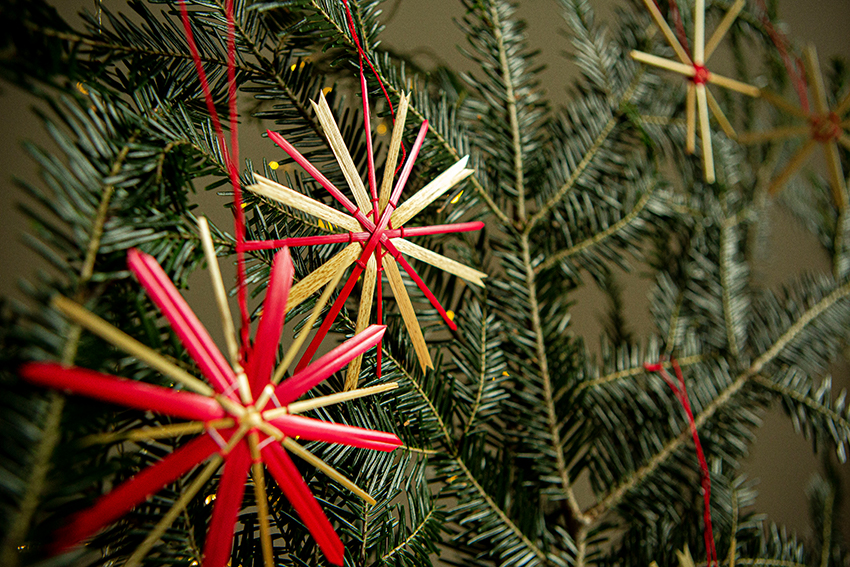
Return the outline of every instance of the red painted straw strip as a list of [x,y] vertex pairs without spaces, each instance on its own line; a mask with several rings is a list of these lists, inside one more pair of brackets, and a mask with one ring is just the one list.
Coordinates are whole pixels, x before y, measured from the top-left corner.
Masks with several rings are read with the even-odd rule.
[[201,371],[219,393],[227,392],[235,381],[235,376],[232,369],[205,329],[154,258],[135,249],[128,251],[128,266],[167,319],[192,358],[196,361]]
[[380,342],[386,330],[385,326],[371,325],[364,330],[327,353],[302,370],[297,369],[295,374],[276,387],[275,393],[280,403],[284,406],[296,400],[303,394],[327,378],[355,358]]
[[394,434],[381,431],[377,431],[346,425],[322,421],[317,419],[295,415],[285,415],[270,422],[277,427],[286,435],[290,437],[299,437],[303,440],[321,441],[368,449],[384,451],[391,451],[398,447],[402,444],[400,439]]
[[278,348],[285,320],[286,304],[290,290],[294,272],[288,247],[275,254],[266,295],[263,305],[263,312],[257,329],[255,342],[249,357],[248,377],[254,399],[258,397],[264,387],[269,381],[278,352]]
[[[262,250],[286,247],[294,247],[340,243],[361,242],[367,241],[372,236],[370,232],[346,233],[301,237],[294,237],[276,240],[246,241],[244,245],[244,250]],[[460,223],[384,230],[384,234],[390,239],[442,234],[467,232],[481,230],[485,223],[478,221]]]
[[71,517],[57,533],[52,548],[54,552],[61,552],[98,532],[102,528],[118,519],[128,511],[205,460],[219,449],[218,445],[206,434],[191,441],[179,449],[173,452],[154,465],[144,469],[106,495],[100,497],[93,506]]
[[251,464],[251,457],[244,441],[237,444],[227,457],[219,487],[216,497],[206,539],[203,556],[203,567],[226,567],[231,558],[234,530],[239,512],[242,506],[246,480]]
[[788,74],[791,79],[803,109],[806,113],[810,113],[810,107],[807,92],[807,82],[802,60],[799,56],[792,58],[789,52],[790,41],[787,36],[778,30],[769,19],[768,11],[766,6],[764,0],[758,0],[759,7],[762,13],[761,16],[762,22],[769,36],[777,48],[783,61],[785,67]]
[[209,421],[225,417],[225,412],[215,399],[189,392],[180,391],[126,379],[78,367],[66,367],[56,363],[27,363],[20,368],[20,375],[31,383],[60,390],[110,403],[118,404],[145,411],[149,410],[157,413],[194,421]]
[[681,368],[675,358],[670,358],[678,381],[678,387],[672,380],[661,363],[644,365],[645,370],[659,374],[673,391],[676,397],[686,412],[695,445],[701,473],[701,483],[704,500],[704,536],[708,565],[718,565],[717,555],[714,540],[710,505],[711,491],[711,480],[710,473],[698,433]]
[[[382,264],[383,260],[382,254],[376,252],[376,262],[377,266],[376,279],[376,323],[379,325],[383,325],[383,315],[382,310],[383,294],[382,290],[383,270]],[[380,343],[376,350],[376,373],[378,378],[381,378],[382,374],[382,346]]]
[[237,260],[237,296],[242,321],[241,330],[243,363],[249,342],[250,324],[248,313],[245,280],[245,262],[241,244],[245,238],[245,230],[244,213],[242,205],[241,186],[238,171],[238,124],[236,108],[235,61],[235,26],[233,12],[233,0],[227,0],[226,5],[227,29],[228,33],[227,47],[228,100],[231,128],[231,150],[228,151],[219,117],[215,107],[208,81],[192,31],[185,0],[179,0],[180,12],[187,41],[204,95],[206,105],[209,112],[220,148],[225,160],[231,183],[234,189],[234,218]]
[[342,565],[344,557],[344,546],[306,484],[296,466],[281,446],[275,442],[263,447],[261,451],[265,463],[269,471],[308,529],[329,561],[336,565]]

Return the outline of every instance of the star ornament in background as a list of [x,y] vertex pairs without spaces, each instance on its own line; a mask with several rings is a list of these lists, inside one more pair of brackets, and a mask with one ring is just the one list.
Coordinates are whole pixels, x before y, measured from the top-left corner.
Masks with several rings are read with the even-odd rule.
[[[66,367],[53,363],[26,363],[19,373],[30,382],[145,411],[149,411],[189,421],[117,434],[119,439],[148,440],[195,434],[194,438],[152,466],[144,469],[97,500],[92,507],[74,515],[57,535],[54,551],[62,551],[90,537],[164,487],[196,469],[178,500],[132,555],[126,565],[138,565],[186,506],[219,468],[223,466],[204,550],[203,567],[224,567],[230,559],[233,536],[249,473],[253,481],[265,566],[273,567],[274,557],[263,468],[267,469],[311,533],[329,561],[342,566],[344,547],[289,455],[297,455],[371,503],[375,501],[351,481],[301,446],[295,439],[334,443],[389,452],[402,444],[394,434],[327,422],[299,415],[309,410],[393,389],[397,384],[389,384],[300,401],[299,397],[380,341],[386,327],[372,325],[283,381],[282,377],[305,339],[296,339],[279,366],[274,368],[293,271],[288,248],[276,253],[262,313],[254,340],[241,357],[206,221],[202,219],[201,232],[232,361],[229,363],[153,257],[131,249],[127,265],[162,312],[207,381],[200,380],[74,302],[59,296],[53,304],[73,321],[114,344],[182,386],[180,390],[142,383],[76,367]],[[325,293],[310,318],[314,323],[330,294]]]
[[[452,330],[457,329],[455,323],[404,256],[410,256],[483,287],[485,274],[406,240],[412,236],[481,230],[483,222],[470,222],[445,225],[407,228],[403,226],[426,207],[474,171],[466,168],[468,156],[461,159],[401,204],[399,200],[428,129],[427,120],[422,126],[394,186],[393,182],[409,100],[405,95],[401,97],[386,162],[380,192],[377,187],[369,124],[368,104],[364,82],[363,94],[368,162],[368,191],[355,167],[324,95],[313,106],[355,200],[351,201],[279,134],[269,131],[268,136],[322,186],[347,210],[347,214],[256,174],[256,184],[247,186],[250,191],[310,214],[322,222],[344,229],[347,233],[269,241],[246,242],[246,249],[333,243],[349,243],[344,249],[293,287],[288,309],[293,308],[325,284],[337,270],[354,267],[338,297],[297,367],[302,368],[311,360],[361,275],[364,275],[356,327],[357,333],[368,326],[371,316],[373,296],[377,294],[377,321],[382,321],[382,272],[386,275],[423,371],[433,366],[412,304],[404,285],[398,265],[409,275]],[[359,356],[349,365],[346,389],[356,387],[360,366]],[[380,348],[378,348],[378,370],[380,376]]]
[[822,147],[827,161],[833,198],[838,209],[845,212],[848,208],[848,198],[845,178],[840,158],[838,143],[850,150],[850,92],[846,93],[834,108],[830,109],[827,100],[826,92],[817,54],[814,46],[809,46],[805,49],[807,74],[814,94],[814,109],[809,108],[808,101],[804,101],[803,108],[793,105],[777,95],[764,91],[763,96],[768,102],[796,118],[804,120],[805,124],[774,129],[766,132],[754,133],[745,133],[740,136],[741,143],[754,143],[795,138],[801,138],[805,141],[770,185],[769,191],[772,195],[778,193],[785,184],[803,165],[818,145]]
[[679,61],[674,61],[636,50],[632,51],[631,55],[635,60],[684,75],[689,80],[686,103],[687,135],[686,151],[690,154],[695,152],[696,124],[696,116],[699,115],[699,127],[701,138],[705,181],[709,183],[715,182],[715,173],[709,114],[709,108],[728,137],[735,139],[737,134],[716,100],[707,87],[709,83],[753,97],[760,97],[760,90],[753,86],[710,72],[706,65],[709,59],[745,5],[745,0],[738,0],[730,9],[721,21],[706,45],[705,38],[705,0],[696,0],[694,13],[695,21],[694,48],[692,58],[677,39],[653,0],[643,0],[655,22],[676,54]]

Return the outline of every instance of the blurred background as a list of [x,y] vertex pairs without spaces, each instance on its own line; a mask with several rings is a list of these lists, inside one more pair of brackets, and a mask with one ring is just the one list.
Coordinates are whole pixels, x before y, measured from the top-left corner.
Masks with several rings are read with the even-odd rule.
[[[22,197],[12,178],[37,183],[37,170],[21,146],[25,139],[49,148],[51,144],[33,110],[34,100],[8,84],[0,84],[0,259],[0,295],[24,299],[17,286],[20,278],[33,279],[37,270],[45,268],[22,243],[22,234],[28,228],[16,208]],[[824,459],[835,460],[829,450],[814,455],[810,443],[795,432],[790,419],[776,406],[765,417],[765,422],[745,466],[750,478],[760,478],[757,510],[802,536],[808,535],[809,520],[805,489],[813,473],[824,468]],[[383,6],[387,28],[381,37],[385,45],[398,52],[408,53],[423,68],[445,65],[460,71],[475,71],[459,50],[467,41],[454,22],[463,17],[464,9],[459,0],[387,0]],[[578,71],[568,56],[571,47],[556,0],[525,0],[518,8],[517,16],[527,22],[531,47],[541,50],[537,61],[546,66],[542,76],[542,86],[554,107],[569,101],[568,90]],[[770,206],[767,252],[754,274],[759,286],[778,287],[802,271],[829,271],[828,259],[815,240],[774,202]],[[850,0],[779,0],[779,15],[788,26],[784,30],[795,43],[815,43],[823,66],[835,55],[850,60]],[[590,283],[576,293],[571,326],[572,332],[583,337],[591,352],[597,353],[601,328],[600,320],[606,308],[605,297]],[[640,337],[652,332],[646,295],[650,283],[634,272],[620,275],[626,291],[625,302],[631,329]],[[256,161],[282,159],[280,152],[260,137],[260,125],[248,120],[240,130],[241,155]],[[200,273],[191,279],[187,299],[214,335],[218,327],[206,274]],[[225,199],[198,187],[197,202],[200,210],[230,232],[231,227]],[[91,0],[56,0],[52,2],[71,25],[79,25],[78,11],[98,12],[99,3]],[[602,21],[613,21],[616,10],[628,8],[628,0],[590,0]],[[850,386],[850,367],[844,364],[833,369],[837,390]],[[846,497],[842,501],[844,535],[850,542],[850,506]],[[123,1],[103,0],[102,5],[116,11],[129,11]],[[840,467],[845,489],[850,485],[850,464]],[[819,151],[815,153],[814,168],[823,167]]]

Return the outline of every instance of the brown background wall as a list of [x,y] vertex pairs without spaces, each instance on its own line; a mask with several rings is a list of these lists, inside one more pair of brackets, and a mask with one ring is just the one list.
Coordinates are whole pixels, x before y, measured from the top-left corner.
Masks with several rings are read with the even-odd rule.
[[[26,230],[25,222],[13,209],[20,196],[11,183],[12,175],[35,181],[35,167],[20,147],[21,140],[30,139],[46,145],[46,137],[29,109],[33,103],[12,87],[3,84],[1,113],[2,135],[0,141],[0,293],[20,297],[15,289],[18,278],[31,278],[38,264],[21,244],[21,233]],[[809,443],[796,433],[780,410],[774,410],[766,417],[765,425],[746,465],[751,477],[761,477],[759,509],[802,535],[806,535],[808,526],[804,489],[812,472],[820,467],[818,456],[813,455]],[[388,0],[383,7],[391,19],[382,39],[396,49],[417,52],[417,61],[426,66],[439,61],[464,70],[472,69],[455,47],[466,41],[452,20],[463,16],[463,8],[457,0]],[[797,40],[815,42],[823,61],[832,55],[850,56],[847,32],[850,27],[850,0],[780,0],[780,13],[789,24],[790,35]],[[555,105],[567,102],[566,90],[575,74],[575,66],[561,54],[570,48],[569,42],[558,33],[564,26],[555,0],[527,0],[519,9],[519,16],[527,20],[532,46],[541,49],[540,61],[548,66],[543,75],[543,85]],[[778,285],[803,270],[828,271],[827,259],[814,240],[776,207],[772,205],[771,252],[763,264],[757,268],[757,277],[766,285]],[[598,318],[604,308],[598,293],[590,286],[579,292],[573,315],[573,331],[585,337],[591,348],[596,344],[599,331]],[[633,327],[640,335],[651,331],[647,314],[646,283],[633,275],[628,280],[628,304]],[[270,150],[248,128],[242,128],[242,154],[258,160]],[[203,194],[198,197],[201,209],[222,223],[229,222],[223,212],[221,198]],[[205,276],[192,279],[189,302],[195,307],[209,295]],[[57,0],[62,14],[71,19],[80,6],[93,11],[97,5],[90,1]],[[610,0],[595,0],[599,15],[608,18],[617,2]],[[843,366],[836,370],[836,380],[841,387],[847,384],[849,371]],[[217,329],[215,313],[209,312],[200,316],[210,329]],[[106,0],[108,6],[118,10],[124,3]],[[849,467],[844,466],[844,477],[850,480]],[[845,522],[845,534],[850,535],[849,522]]]

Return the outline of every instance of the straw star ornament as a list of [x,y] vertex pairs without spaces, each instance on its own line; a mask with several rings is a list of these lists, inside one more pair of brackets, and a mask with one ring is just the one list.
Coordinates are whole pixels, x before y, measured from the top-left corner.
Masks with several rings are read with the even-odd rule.
[[[157,463],[146,468],[99,499],[92,507],[74,515],[56,537],[55,549],[59,552],[97,533],[168,484],[197,469],[178,500],[136,550],[126,564],[137,566],[215,472],[223,466],[203,555],[203,567],[224,567],[230,559],[233,535],[249,474],[252,475],[264,563],[268,567],[275,565],[265,483],[265,466],[331,563],[343,564],[344,547],[289,455],[303,459],[372,504],[374,500],[351,481],[294,441],[298,438],[391,452],[402,443],[394,434],[327,422],[300,415],[305,411],[393,389],[394,383],[299,401],[299,397],[380,341],[386,327],[372,325],[288,378],[282,379],[308,333],[294,340],[278,367],[274,369],[293,272],[288,248],[276,253],[262,313],[253,343],[239,348],[207,224],[202,218],[200,228],[231,361],[227,361],[154,258],[131,249],[127,265],[166,318],[207,381],[200,380],[74,302],[59,296],[53,304],[70,319],[149,365],[182,387],[178,390],[125,379],[77,367],[66,367],[53,363],[26,363],[20,373],[29,382],[129,407],[190,421],[120,434],[120,439],[141,440],[198,435]],[[307,324],[312,326],[330,296],[328,291],[319,301]]]
[[[294,286],[287,309],[293,308],[328,282],[336,271],[355,265],[342,290],[297,367],[302,368],[310,361],[360,277],[364,275],[356,327],[357,332],[367,327],[371,316],[373,296],[377,294],[377,321],[382,319],[382,273],[386,275],[423,371],[430,368],[432,363],[415,311],[403,282],[399,266],[409,275],[451,328],[456,329],[455,323],[404,256],[413,257],[482,287],[485,274],[411,242],[405,237],[480,230],[484,223],[474,222],[407,228],[403,226],[429,205],[474,171],[466,168],[468,157],[462,158],[401,204],[400,198],[428,129],[427,121],[423,122],[409,155],[393,185],[409,98],[401,96],[380,190],[376,184],[365,82],[361,74],[368,157],[368,191],[356,169],[324,95],[313,106],[355,200],[351,201],[289,143],[275,132],[269,131],[268,136],[326,190],[347,210],[347,214],[256,174],[256,184],[245,187],[250,191],[312,215],[324,223],[344,229],[347,233],[269,241],[245,242],[246,249],[348,242],[347,246],[324,265]],[[349,366],[346,389],[356,387],[360,364],[360,357]],[[380,373],[380,348],[378,368]]]
[[715,182],[715,173],[709,114],[709,109],[727,136],[734,139],[737,134],[707,86],[709,83],[753,97],[761,96],[758,88],[711,72],[707,67],[707,62],[745,5],[745,0],[738,0],[725,15],[707,43],[705,39],[705,0],[696,0],[694,13],[695,25],[693,48],[693,58],[678,40],[653,0],[643,0],[655,22],[676,54],[679,62],[635,50],[630,53],[635,60],[684,75],[689,80],[686,101],[687,142],[686,152],[695,153],[696,121],[698,114],[705,180],[710,183]]
[[795,153],[770,185],[769,192],[776,195],[785,184],[803,165],[817,146],[821,146],[825,154],[833,197],[836,205],[841,211],[846,211],[848,207],[847,187],[839,153],[839,143],[850,151],[850,91],[846,93],[834,108],[829,108],[824,82],[817,54],[813,45],[805,49],[806,69],[813,93],[814,104],[812,109],[803,89],[801,108],[774,94],[767,92],[763,93],[764,98],[778,109],[786,112],[796,118],[804,120],[804,124],[773,129],[765,132],[745,133],[740,136],[741,143],[753,143],[800,138],[804,140],[803,144]]

